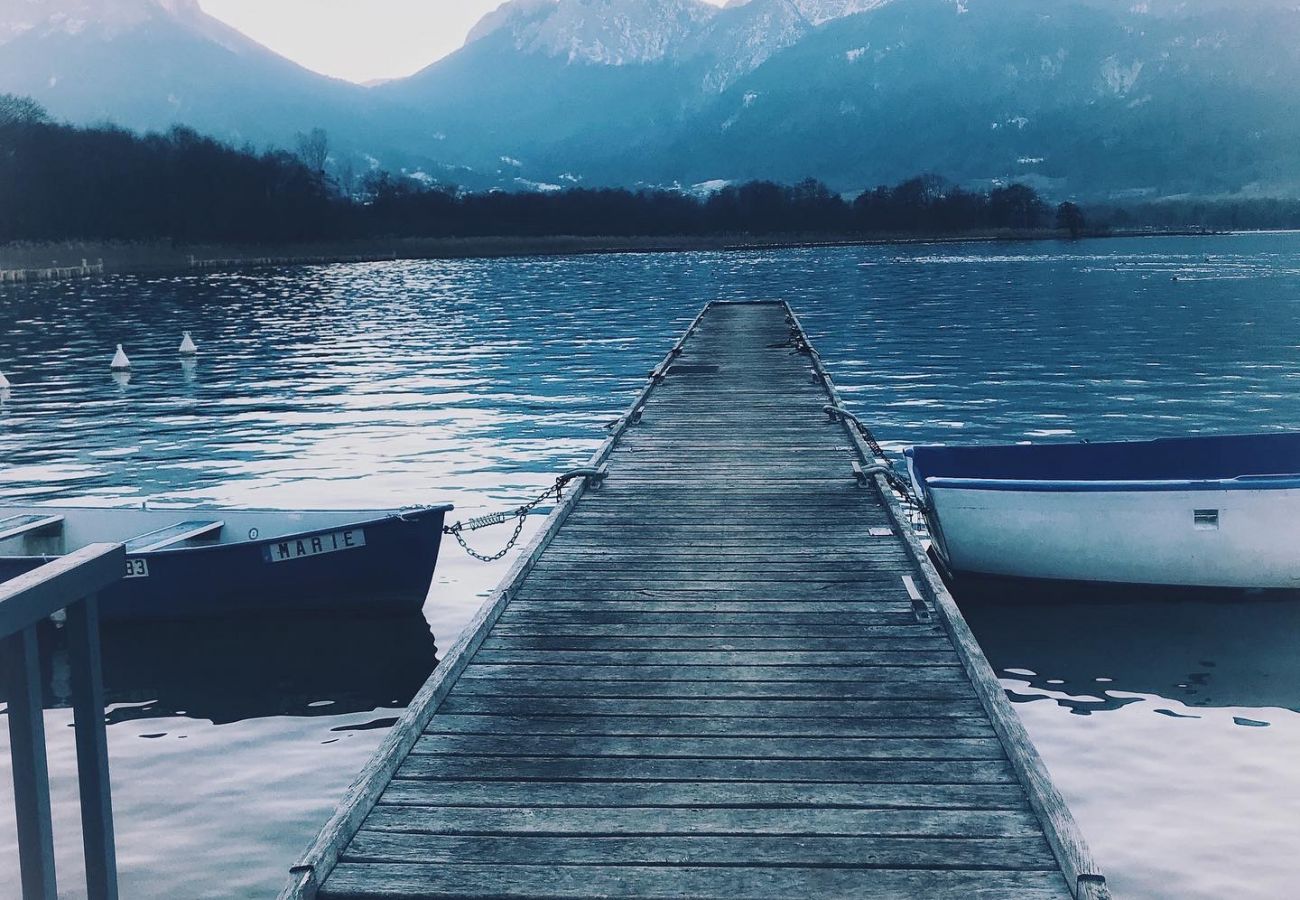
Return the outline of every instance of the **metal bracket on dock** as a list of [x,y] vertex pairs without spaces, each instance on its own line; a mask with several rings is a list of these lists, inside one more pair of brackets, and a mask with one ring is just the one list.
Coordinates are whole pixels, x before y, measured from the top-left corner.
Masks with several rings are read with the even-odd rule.
[[858,486],[863,487],[868,486],[872,477],[876,475],[883,475],[888,476],[891,470],[890,466],[885,461],[875,460],[865,468],[854,459],[851,464]]
[[612,430],[616,429],[626,421],[629,426],[633,426],[641,423],[643,408],[639,407],[634,411],[627,415],[617,418],[606,423],[603,427],[606,430]]
[[902,581],[911,601],[913,613],[918,622],[929,624],[933,621],[930,610],[912,576],[904,574]]
[[850,411],[839,406],[828,404],[823,406],[823,411],[827,413],[830,420],[843,419],[848,421],[860,427],[866,427],[860,418]]
[[562,484],[578,478],[586,478],[589,488],[597,491],[609,475],[607,464],[595,468],[589,467],[572,470],[561,476],[558,481]]

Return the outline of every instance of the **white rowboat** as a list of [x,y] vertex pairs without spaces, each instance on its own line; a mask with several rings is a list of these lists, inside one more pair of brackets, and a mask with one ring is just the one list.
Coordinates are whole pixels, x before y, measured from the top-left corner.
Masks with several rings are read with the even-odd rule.
[[1110,443],[968,447],[913,447],[906,452],[911,479],[923,504],[939,555],[953,573],[1059,580],[1227,588],[1300,588],[1300,432]]

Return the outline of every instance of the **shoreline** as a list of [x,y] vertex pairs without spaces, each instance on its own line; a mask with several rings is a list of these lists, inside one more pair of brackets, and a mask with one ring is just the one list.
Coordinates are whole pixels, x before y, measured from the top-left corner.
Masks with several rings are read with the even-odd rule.
[[1141,237],[1200,237],[1223,233],[1198,229],[1130,229],[1083,233],[1076,240],[1057,230],[978,232],[921,236],[905,234],[850,235],[706,235],[623,237],[595,237],[573,236],[367,239],[276,245],[230,244],[175,245],[166,241],[141,242],[81,241],[0,245],[0,284],[64,280],[106,275],[196,273],[283,266],[378,262],[398,260],[483,259],[536,256],[567,256],[636,253],[719,252],[840,247],[1012,242],[1023,243]]

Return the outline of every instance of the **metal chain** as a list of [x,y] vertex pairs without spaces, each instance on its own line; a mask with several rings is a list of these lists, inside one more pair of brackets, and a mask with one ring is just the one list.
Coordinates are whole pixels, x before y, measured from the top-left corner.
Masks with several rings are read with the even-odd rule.
[[[916,525],[916,517],[921,514],[923,523],[926,506],[915,493],[911,485],[897,474],[884,451],[867,425],[855,416],[848,419],[859,433],[876,459],[885,463],[886,469],[882,474],[891,488],[900,495],[906,508],[909,520]],[[788,344],[794,346],[797,352],[820,360],[820,355],[808,342],[802,332],[797,329],[792,320],[787,319],[790,325],[792,334]],[[814,366],[814,374],[819,374]]]
[[[481,517],[443,527],[443,532],[452,536],[467,554],[482,562],[491,562],[501,559],[517,544],[529,513],[552,495],[559,502],[565,480],[559,477],[555,483],[538,497],[511,511]],[[491,555],[481,553],[469,546],[462,533],[465,529],[471,531],[508,521],[512,518],[516,519],[514,530],[510,538],[502,549]]]
[[869,427],[855,416],[844,417],[858,432],[876,459],[882,461],[887,468],[881,473],[891,488],[900,495],[908,511],[909,519],[915,520],[916,513],[924,513],[925,506],[913,490],[912,486],[895,471],[886,452],[880,445]]
[[889,462],[889,458],[868,427],[860,421],[852,422],[876,458],[886,463],[888,467],[883,474],[890,487],[900,494],[909,508],[919,510],[922,506],[914,493],[911,485],[900,476]]
[[[493,562],[505,556],[518,542],[528,515],[538,506],[552,496],[557,503],[561,501],[563,488],[567,482],[578,475],[573,472],[556,479],[555,483],[536,498],[512,510],[491,514],[444,526],[443,533],[453,536],[465,552],[473,558],[483,562]],[[469,546],[463,535],[463,531],[473,531],[510,521],[513,517],[516,521],[513,533],[503,548],[495,554],[488,555],[477,551]]]

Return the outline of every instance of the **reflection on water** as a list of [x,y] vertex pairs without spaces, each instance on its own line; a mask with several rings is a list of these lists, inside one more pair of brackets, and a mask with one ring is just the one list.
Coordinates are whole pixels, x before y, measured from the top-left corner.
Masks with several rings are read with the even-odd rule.
[[1099,854],[1118,896],[1152,898],[1274,898],[1291,895],[1295,877],[1290,857],[1281,848],[1300,843],[1300,783],[1293,763],[1300,746],[1300,597],[1293,592],[1245,592],[1030,583],[991,579],[964,579],[954,587],[966,617]]
[[1300,712],[1300,596],[1293,592],[1250,593],[1141,588],[1033,585],[991,579],[983,583],[962,582],[957,588],[963,612],[996,671],[1022,679],[1029,687],[1067,696],[1059,702],[1076,713],[1100,712],[1133,702],[1126,693],[1165,697],[1187,707],[1271,707]]
[[[220,725],[257,717],[334,715],[404,707],[426,679],[436,663],[436,645],[423,616],[389,618],[328,616],[310,618],[231,621],[138,623],[106,626],[102,632],[103,669],[110,724],[135,719],[183,716]],[[61,706],[70,703],[66,649],[60,632],[43,647],[51,672],[46,701]]]
[[[825,248],[782,251],[375,263],[30,285],[0,291],[0,368],[14,385],[0,403],[0,502],[52,500],[134,505],[146,499],[234,506],[370,508],[450,500],[464,517],[518,504],[585,459],[704,300],[783,296],[795,305],[850,405],[864,412],[889,450],[915,443],[1134,438],[1300,428],[1300,235],[1265,235],[1078,243]],[[1035,602],[969,604],[972,623],[1123,897],[1279,897],[1294,889],[1290,860],[1300,835],[1295,610],[1292,601],[1121,602],[1110,594]],[[325,818],[434,660],[434,640],[448,647],[513,558],[483,567],[450,547],[442,554],[422,620],[384,625],[323,620],[132,629],[106,634],[110,750],[124,897],[267,896]],[[61,885],[75,893],[79,875],[74,766],[63,664],[56,653],[49,674],[54,707],[47,713]],[[16,874],[6,733],[0,735],[0,897],[13,894]],[[107,366],[119,341],[134,362],[130,379],[112,379]],[[187,361],[174,352],[183,330],[192,331],[201,353]]]

